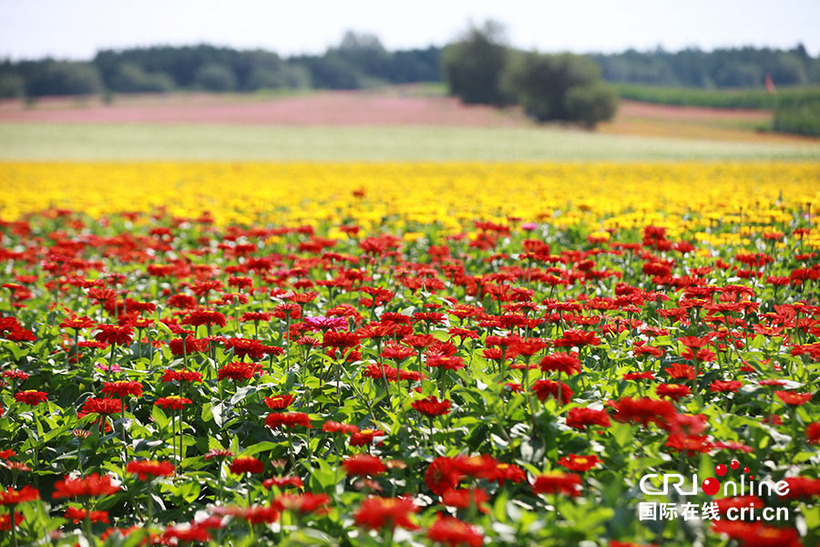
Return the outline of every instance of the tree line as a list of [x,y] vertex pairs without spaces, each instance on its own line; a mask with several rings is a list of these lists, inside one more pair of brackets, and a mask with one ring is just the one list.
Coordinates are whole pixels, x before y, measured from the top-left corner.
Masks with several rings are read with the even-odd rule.
[[[328,48],[323,54],[283,57],[266,50],[242,50],[204,45],[180,47],[163,46],[100,51],[88,62],[68,61],[49,58],[36,60],[0,61],[0,97],[30,97],[108,93],[153,92],[188,90],[252,92],[267,89],[355,89],[387,84],[418,82],[440,82],[444,80],[447,52],[458,48],[464,37],[445,47],[388,51],[375,35],[347,32],[338,45]],[[601,77],[606,81],[703,88],[762,87],[767,74],[778,85],[788,85],[820,83],[820,58],[812,57],[801,44],[789,50],[749,47],[708,51],[691,49],[671,53],[660,49],[644,52],[631,50],[615,54],[593,54],[586,56],[599,67]],[[531,54],[521,54],[514,64],[537,62]],[[467,32],[491,30],[486,25]]]

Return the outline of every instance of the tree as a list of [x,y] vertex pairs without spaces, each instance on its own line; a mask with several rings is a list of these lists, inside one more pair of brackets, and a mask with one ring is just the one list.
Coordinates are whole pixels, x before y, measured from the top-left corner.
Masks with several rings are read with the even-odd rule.
[[125,62],[120,64],[116,72],[111,79],[110,87],[112,91],[128,93],[133,92],[167,92],[174,89],[174,81],[166,74],[161,72],[155,73],[147,73],[139,66],[133,63]]
[[79,62],[57,61],[48,59],[44,61],[27,62],[21,63],[20,69],[26,81],[26,96],[33,97],[67,95],[85,95],[102,93],[104,86],[98,70],[93,64]]
[[609,120],[613,118],[617,109],[617,96],[613,89],[602,82],[596,82],[591,84],[571,87],[567,92],[564,103],[569,119],[579,121],[588,129],[594,129],[598,122]]
[[471,26],[461,39],[445,47],[442,58],[442,67],[444,78],[448,86],[450,94],[457,97],[466,104],[479,104],[502,105],[508,102],[501,85],[502,77],[507,60],[508,52],[503,28],[498,22],[488,21],[480,28]]
[[602,82],[598,65],[588,57],[566,53],[553,55],[538,53],[519,53],[514,56],[505,75],[504,86],[515,95],[527,114],[538,121],[560,120],[581,121],[589,128],[593,128],[598,122],[611,119],[616,109],[616,101],[614,92]]
[[237,79],[235,74],[227,64],[215,62],[211,62],[202,65],[196,74],[196,83],[204,89],[208,91],[223,92],[234,90],[237,86]]

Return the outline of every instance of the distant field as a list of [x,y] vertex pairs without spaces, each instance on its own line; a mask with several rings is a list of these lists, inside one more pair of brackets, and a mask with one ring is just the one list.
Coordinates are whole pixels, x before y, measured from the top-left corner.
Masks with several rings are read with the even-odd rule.
[[623,136],[546,128],[524,127],[473,127],[363,126],[247,126],[200,124],[136,124],[130,125],[86,124],[1,123],[0,128],[0,160],[186,160],[365,161],[572,161],[597,160],[620,161],[659,160],[820,160],[820,143],[772,144]]
[[776,160],[820,160],[820,140],[762,133],[756,129],[770,125],[772,116],[768,112],[667,106],[623,101],[616,119],[592,133],[558,125],[537,126],[516,109],[500,111],[487,107],[467,107],[450,98],[405,87],[359,92],[328,92],[280,96],[234,95],[186,95],[118,97],[113,104],[103,104],[99,100],[45,99],[29,108],[19,102],[0,102],[0,160],[235,160],[288,161],[509,161]]
[[770,93],[765,88],[745,89],[707,89],[679,88],[651,85],[629,84],[614,84],[620,98],[639,101],[672,105],[726,108],[755,109],[763,109],[770,110],[774,108],[776,101],[813,100],[820,96],[820,86],[781,87],[776,90],[776,94]]

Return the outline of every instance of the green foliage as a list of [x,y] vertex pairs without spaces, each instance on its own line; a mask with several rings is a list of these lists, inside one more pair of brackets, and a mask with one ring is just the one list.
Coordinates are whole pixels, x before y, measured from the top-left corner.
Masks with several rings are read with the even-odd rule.
[[[764,89],[729,89],[721,90],[629,84],[616,84],[614,88],[620,98],[654,103],[674,105],[728,108],[761,109],[773,109],[775,104],[775,96]],[[777,101],[803,101],[815,99],[820,97],[820,87],[816,86],[777,87]]]
[[214,63],[208,63],[199,68],[197,72],[195,81],[197,85],[208,91],[221,92],[231,91],[237,88],[237,78],[231,67],[226,64],[212,62]]
[[111,91],[122,92],[167,92],[175,89],[175,84],[168,74],[162,72],[148,73],[140,66],[129,62],[121,64],[118,68],[117,73],[113,76],[109,85]]
[[27,97],[35,97],[55,95],[87,95],[101,93],[104,88],[102,79],[99,71],[93,64],[80,62],[56,61],[48,59],[44,61],[28,62],[20,64],[20,70],[25,80],[25,92]]
[[442,67],[444,78],[451,94],[457,97],[467,104],[482,104],[501,105],[507,102],[502,87],[502,76],[507,62],[508,52],[505,42],[503,28],[497,22],[487,21],[482,28],[471,26],[462,38],[456,42],[447,46],[442,55]]
[[741,48],[727,48],[705,51],[691,48],[676,52],[669,52],[659,48],[653,51],[640,52],[632,49],[616,54],[596,54],[592,57],[602,67],[604,79],[611,82],[659,85],[675,87],[718,88],[763,88],[766,74],[770,74],[776,85],[803,85],[811,83],[820,83],[820,59],[811,57],[801,44],[789,50],[745,47]]
[[14,74],[7,74],[3,75],[0,75],[0,98],[16,98],[20,97],[24,94],[25,86],[25,82],[21,76]]
[[581,121],[586,126],[592,128],[599,121],[610,119],[614,114],[616,106],[615,96],[600,80],[598,66],[588,57],[566,53],[555,55],[536,53],[521,53],[516,55],[505,76],[506,86],[513,91],[528,115],[539,121],[560,120]]
[[593,129],[598,122],[612,119],[617,109],[617,97],[611,86],[598,82],[587,85],[574,86],[567,91],[564,103],[569,119],[580,121],[586,128]]
[[812,97],[799,97],[780,99],[774,112],[774,120],[773,127],[775,131],[811,136],[820,136],[820,94]]

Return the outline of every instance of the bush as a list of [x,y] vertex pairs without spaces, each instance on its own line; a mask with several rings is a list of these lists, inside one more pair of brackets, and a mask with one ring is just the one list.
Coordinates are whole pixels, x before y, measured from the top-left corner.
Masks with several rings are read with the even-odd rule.
[[600,80],[600,70],[596,63],[587,57],[568,53],[553,55],[537,53],[521,53],[514,57],[505,76],[505,88],[513,92],[527,114],[538,121],[562,120],[583,122],[587,127],[592,128],[600,121],[611,119],[615,112],[617,103],[615,93]]
[[580,121],[587,129],[594,129],[598,122],[609,120],[613,118],[617,109],[617,96],[611,87],[599,82],[587,85],[574,86],[568,90],[565,98],[564,105],[570,119]]

